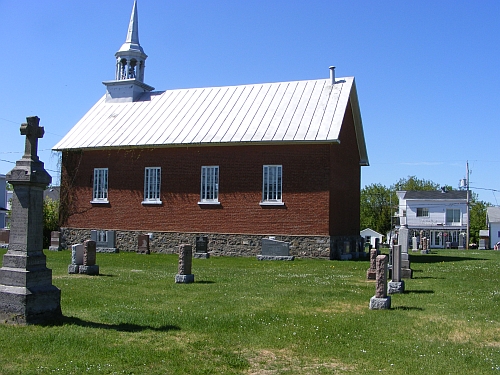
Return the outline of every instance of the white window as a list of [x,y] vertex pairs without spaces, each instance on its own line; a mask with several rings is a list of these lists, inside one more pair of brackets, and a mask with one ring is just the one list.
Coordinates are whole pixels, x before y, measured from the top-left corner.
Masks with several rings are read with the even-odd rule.
[[429,216],[429,212],[428,208],[417,208],[417,217],[427,217]]
[[201,171],[201,189],[200,202],[201,204],[206,203],[219,203],[218,199],[219,183],[219,166],[202,166]]
[[161,175],[161,167],[145,167],[144,184],[144,199],[143,204],[157,204],[161,203],[160,197]]
[[262,199],[261,204],[283,204],[282,199],[282,165],[263,165],[263,182]]
[[460,209],[446,209],[446,221],[447,225],[449,223],[451,224],[456,223],[460,223],[461,215]]
[[93,192],[92,203],[108,203],[108,168],[94,168]]

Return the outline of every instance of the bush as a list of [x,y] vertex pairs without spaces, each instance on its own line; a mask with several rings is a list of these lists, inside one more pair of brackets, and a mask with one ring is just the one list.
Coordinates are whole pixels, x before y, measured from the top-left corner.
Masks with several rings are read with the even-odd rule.
[[50,245],[51,232],[59,230],[59,201],[49,198],[45,198],[43,204],[43,218],[44,222],[43,235],[43,247],[47,249]]

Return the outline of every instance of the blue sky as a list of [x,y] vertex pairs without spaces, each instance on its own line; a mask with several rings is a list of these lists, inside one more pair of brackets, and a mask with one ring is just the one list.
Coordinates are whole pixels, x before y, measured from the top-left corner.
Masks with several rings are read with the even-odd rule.
[[[388,186],[409,175],[456,187],[465,174],[467,159],[471,169],[470,184],[481,200],[500,205],[500,143],[498,139],[500,119],[500,38],[500,1],[276,1],[166,1],[138,0],[140,42],[148,57],[144,81],[158,90],[328,78],[330,65],[336,66],[336,76],[355,76],[370,164],[362,169],[362,186],[378,183]],[[50,150],[106,91],[101,81],[114,79],[114,54],[125,40],[133,0],[0,0],[0,25],[2,58],[0,92],[0,174],[7,173],[24,151],[24,137],[19,136],[19,127],[27,116],[39,115],[46,132],[39,144],[39,156],[57,182],[58,156]]]

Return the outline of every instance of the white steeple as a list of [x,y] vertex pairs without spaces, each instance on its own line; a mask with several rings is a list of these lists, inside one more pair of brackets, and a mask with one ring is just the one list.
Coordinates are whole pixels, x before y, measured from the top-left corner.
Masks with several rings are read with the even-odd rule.
[[119,50],[115,53],[116,61],[115,80],[103,82],[107,87],[106,101],[121,102],[130,101],[134,101],[139,98],[142,93],[154,90],[154,88],[144,83],[145,61],[147,57],[139,42],[138,23],[137,0],[134,1],[128,29],[126,39],[124,43]]

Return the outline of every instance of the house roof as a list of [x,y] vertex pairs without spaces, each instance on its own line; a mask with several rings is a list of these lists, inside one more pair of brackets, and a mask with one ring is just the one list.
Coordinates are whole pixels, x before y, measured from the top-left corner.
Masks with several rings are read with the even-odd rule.
[[499,223],[500,221],[500,207],[487,207],[487,216],[488,222]]
[[451,200],[467,200],[467,191],[459,190],[452,190],[444,192],[440,190],[438,191],[406,191],[403,199],[410,200]]
[[338,142],[344,115],[350,100],[353,115],[361,165],[368,165],[368,160],[354,77],[337,78],[333,86],[330,79],[311,80],[219,87],[168,90],[161,92],[145,92],[137,101],[124,103],[106,102],[104,95],[53,149],[57,150],[122,147],[138,147],[198,145],[219,145],[239,143],[255,144],[272,142],[295,143]]

